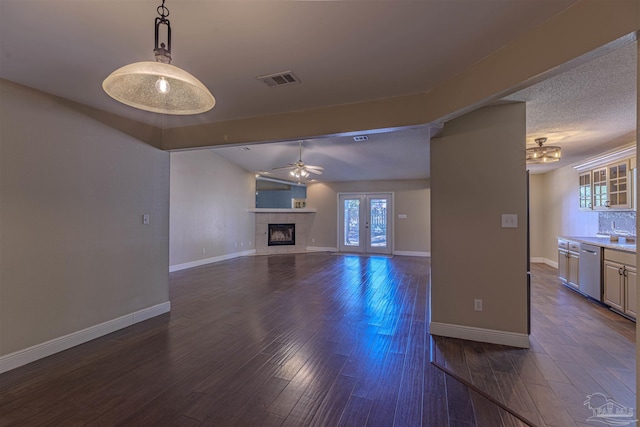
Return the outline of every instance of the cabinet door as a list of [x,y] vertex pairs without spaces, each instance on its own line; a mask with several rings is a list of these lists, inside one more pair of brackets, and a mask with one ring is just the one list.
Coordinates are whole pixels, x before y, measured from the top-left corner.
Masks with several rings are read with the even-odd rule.
[[584,173],[579,175],[579,208],[582,210],[591,210],[593,206],[592,195],[592,175],[591,171]]
[[569,278],[568,269],[568,251],[564,250],[558,250],[558,277],[562,283],[567,283]]
[[608,166],[608,202],[607,207],[620,209],[631,207],[631,199],[629,177],[629,161],[626,161]]
[[593,209],[604,209],[608,206],[607,187],[608,189],[607,180],[607,167],[599,169],[593,170],[592,181],[593,179]]
[[622,274],[624,265],[605,260],[603,264],[604,272],[604,289],[603,302],[615,309],[622,312],[624,310],[623,305],[624,290],[623,287],[623,280],[624,276]]
[[631,267],[626,267],[625,274],[626,275],[625,279],[625,314],[626,314],[635,318],[637,317],[636,301],[636,285],[637,273],[635,268]]
[[578,275],[579,269],[579,255],[573,252],[569,252],[568,263],[568,271],[567,284],[577,289],[578,287],[579,279]]

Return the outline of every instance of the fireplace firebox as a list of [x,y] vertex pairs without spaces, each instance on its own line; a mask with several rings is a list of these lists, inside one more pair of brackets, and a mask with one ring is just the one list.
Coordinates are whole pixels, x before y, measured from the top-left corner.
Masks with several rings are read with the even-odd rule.
[[268,246],[295,245],[295,224],[293,223],[291,224],[268,224]]

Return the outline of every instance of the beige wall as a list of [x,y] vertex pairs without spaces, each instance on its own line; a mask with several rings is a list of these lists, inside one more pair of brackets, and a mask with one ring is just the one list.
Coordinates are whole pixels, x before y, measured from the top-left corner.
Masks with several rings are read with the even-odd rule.
[[255,176],[209,150],[206,149],[171,153],[170,216],[170,265],[174,266],[255,249],[255,214],[248,212],[248,208],[255,207]]
[[[168,237],[169,155],[116,130],[76,112],[54,97],[0,80],[0,241],[0,355],[5,355],[168,301]],[[150,214],[150,225],[142,225],[142,214]]]
[[[338,193],[369,192],[394,192],[394,207],[395,251],[416,252],[425,254],[430,252],[430,192],[428,180],[398,180],[396,181],[370,181],[319,183],[311,183],[307,190],[308,207],[317,208],[318,212],[314,215],[307,241],[308,245],[314,247],[337,248],[338,206]],[[407,214],[407,219],[398,219],[398,214]]]
[[546,238],[546,230],[545,228],[546,214],[544,180],[544,175],[540,174],[530,175],[529,189],[530,217],[529,216],[531,233],[530,234],[530,252],[531,258],[542,258],[544,253],[544,242]]
[[579,206],[577,186],[578,186],[578,173],[572,166],[567,166],[540,176],[542,181],[541,190],[544,194],[540,203],[543,217],[543,221],[534,227],[532,222],[532,235],[543,236],[541,250],[538,256],[555,263],[557,262],[557,237],[562,235],[569,236],[594,236],[598,231],[598,213],[594,211],[579,211]]
[[[431,140],[431,209],[432,265],[431,322],[458,327],[470,327],[523,334],[527,334],[526,242],[525,104],[510,104],[480,109],[445,124],[442,137]],[[501,228],[501,214],[518,214],[518,228]],[[474,311],[474,299],[483,299],[483,311]]]

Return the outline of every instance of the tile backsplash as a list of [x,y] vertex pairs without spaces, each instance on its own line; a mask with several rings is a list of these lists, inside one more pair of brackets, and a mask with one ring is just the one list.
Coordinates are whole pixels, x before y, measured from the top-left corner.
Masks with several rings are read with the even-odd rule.
[[606,212],[599,212],[598,221],[598,234],[607,235],[629,235],[636,236],[636,211],[608,211]]

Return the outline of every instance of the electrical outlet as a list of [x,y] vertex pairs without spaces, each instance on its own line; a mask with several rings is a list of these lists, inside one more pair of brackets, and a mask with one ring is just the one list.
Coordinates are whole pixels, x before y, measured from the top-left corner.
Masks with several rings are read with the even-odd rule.
[[474,302],[474,307],[475,311],[482,311],[483,309],[483,303],[482,299],[475,299]]
[[203,255],[206,254],[206,248],[203,247],[202,249],[202,253]]

